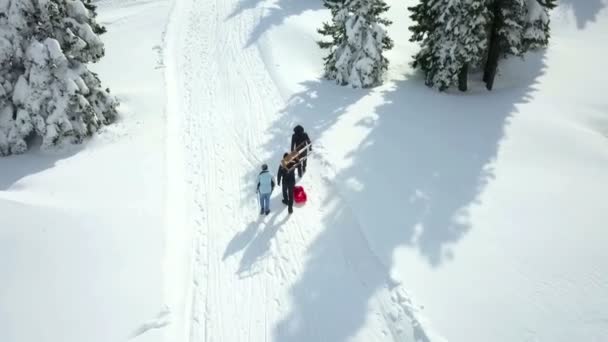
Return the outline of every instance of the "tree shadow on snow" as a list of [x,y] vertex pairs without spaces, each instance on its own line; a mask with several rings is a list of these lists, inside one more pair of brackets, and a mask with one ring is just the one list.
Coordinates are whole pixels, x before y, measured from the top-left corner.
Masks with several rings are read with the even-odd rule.
[[[404,300],[394,299],[393,292],[400,288],[388,274],[393,267],[393,255],[397,247],[414,248],[432,267],[438,267],[448,260],[457,256],[450,248],[471,228],[468,218],[468,209],[477,202],[484,187],[493,177],[492,166],[510,116],[517,114],[517,105],[530,101],[537,77],[544,71],[543,55],[529,55],[525,62],[511,60],[503,64],[504,78],[498,78],[493,92],[487,92],[477,85],[467,94],[440,94],[427,88],[419,76],[412,76],[394,83],[383,92],[383,103],[356,124],[367,129],[367,137],[349,152],[350,166],[323,177],[329,188],[327,198],[323,199],[323,230],[310,247],[303,273],[290,291],[292,310],[275,328],[274,334],[277,341],[345,341],[355,336],[366,322],[370,308],[387,323],[387,335],[371,338],[376,339],[431,341],[427,333],[417,322],[412,307]],[[285,141],[285,134],[296,123],[302,124],[315,142],[319,142],[340,117],[348,114],[345,109],[367,95],[369,91],[337,87],[330,82],[307,82],[307,90],[295,95],[274,127],[267,150]],[[322,155],[314,157],[310,173],[325,173],[318,161],[325,159]],[[377,293],[386,293],[393,301],[387,304],[377,297]],[[396,305],[401,310],[397,320],[388,314]],[[404,332],[400,323],[412,329]],[[336,263],[343,263],[344,267],[335,267]],[[400,317],[409,322],[398,323]],[[363,185],[354,188],[353,183]]]
[[577,29],[584,29],[586,25],[592,22],[596,21],[598,15],[605,6],[607,5],[605,0],[560,0],[558,3],[558,8],[560,7],[571,8],[573,12],[577,22]]
[[[248,47],[257,42],[262,35],[271,28],[282,24],[287,17],[298,15],[308,10],[317,10],[323,8],[322,1],[316,0],[311,1],[307,0],[278,0],[270,7],[265,9],[263,18],[259,21],[251,33],[246,45]],[[262,0],[241,0],[234,10],[225,20],[229,20],[239,15],[243,12],[257,7],[259,4],[265,2]]]
[[[367,215],[360,215],[359,220],[363,227],[374,227],[373,231],[365,232],[368,240],[385,265],[390,266],[394,249],[401,244],[415,249],[433,266],[438,266],[447,258],[453,257],[448,245],[458,242],[470,228],[467,209],[478,200],[478,196],[493,176],[492,165],[510,115],[516,111],[515,104],[527,102],[530,88],[495,89],[492,93],[463,95],[445,94],[428,94],[429,90],[421,86],[423,80],[416,76],[395,83],[394,88],[384,94],[385,104],[376,109],[377,116],[356,123],[370,128],[370,134],[360,143],[359,147],[347,155],[353,162],[353,166],[339,172],[335,179],[337,187],[353,208],[364,208]],[[351,183],[364,184],[363,189],[353,189]],[[388,181],[378,182],[379,177]]]
[[16,189],[20,180],[27,177],[55,167],[62,160],[67,159],[81,151],[84,147],[81,145],[74,145],[68,146],[60,150],[53,151],[53,150],[46,151],[40,150],[40,142],[33,142],[32,145],[26,153],[19,155],[13,155],[5,157],[0,157],[0,191],[5,191],[11,189]]

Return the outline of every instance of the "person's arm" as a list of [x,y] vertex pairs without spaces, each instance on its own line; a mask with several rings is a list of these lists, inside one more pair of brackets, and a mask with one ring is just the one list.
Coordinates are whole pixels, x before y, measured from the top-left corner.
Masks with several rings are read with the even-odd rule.
[[309,151],[312,151],[312,148],[311,141],[307,133],[305,133],[305,135],[306,141],[309,146]]
[[273,191],[275,186],[274,177],[270,176],[272,177],[271,180],[271,192]]

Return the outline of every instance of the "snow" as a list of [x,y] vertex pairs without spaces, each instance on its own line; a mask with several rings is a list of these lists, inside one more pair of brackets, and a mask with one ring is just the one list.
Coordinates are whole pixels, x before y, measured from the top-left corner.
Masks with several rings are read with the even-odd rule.
[[[112,28],[103,37],[107,54],[93,69],[121,102],[119,122],[107,127],[85,144],[60,150],[43,152],[34,147],[23,155],[0,158],[0,289],[0,339],[4,342],[79,341],[125,341],[163,310],[165,237],[164,208],[166,178],[165,157],[165,94],[162,69],[153,48],[162,44],[161,36],[170,6],[167,1],[121,1],[117,2],[101,2],[99,20]],[[160,330],[153,329],[146,332],[147,341],[161,341]]]
[[348,84],[355,88],[368,88],[381,83],[384,70],[386,69],[387,61],[382,54],[382,50],[389,50],[393,44],[385,34],[385,20],[381,17],[385,4],[381,1],[373,4],[363,1],[355,0],[347,3],[326,3],[326,7],[334,14],[334,18],[330,25],[321,32],[325,37],[322,44],[330,44],[330,48],[325,46],[330,57],[325,61],[325,77],[336,81],[337,84],[344,85]]
[[[42,138],[42,146],[46,148],[80,141],[98,131],[99,127],[113,121],[116,115],[116,102],[96,76],[88,70],[86,64],[97,61],[103,54],[103,45],[91,27],[95,27],[98,33],[104,31],[94,20],[95,13],[86,11],[81,1],[32,3],[27,1],[14,0],[0,12],[0,33],[3,37],[4,58],[0,62],[0,77],[5,95],[2,102],[3,111],[14,113],[2,119],[0,132],[3,136],[0,151],[3,155],[23,153],[33,138]],[[86,93],[79,93],[80,88],[76,83],[86,84]],[[20,82],[17,93],[13,94],[10,89],[15,86],[15,82]],[[19,112],[19,120],[13,120]],[[37,125],[30,124],[33,119]],[[75,9],[69,10],[70,5]]]
[[[608,103],[603,93],[604,73],[597,71],[606,52],[605,37],[608,27],[608,2],[588,2],[596,12],[590,16],[582,1],[552,11],[549,49],[501,63],[493,92],[486,92],[477,75],[471,75],[468,93],[433,91],[408,65],[418,46],[408,41],[410,21],[403,9],[415,2],[390,1],[388,33],[396,45],[384,55],[391,61],[383,85],[370,89],[353,89],[322,80],[324,52],[317,47],[317,28],[331,17],[318,3],[288,0],[245,2],[234,0],[190,1],[105,0],[99,3],[99,21],[109,29],[103,37],[107,55],[93,69],[120,100],[120,120],[83,144],[55,152],[33,149],[23,155],[0,158],[0,340],[8,342],[133,340],[138,341],[552,341],[603,341],[608,334],[608,266],[605,199],[608,187]],[[274,173],[295,124],[302,124],[314,142],[308,171],[299,182],[308,192],[308,202],[288,216],[277,191],[272,195],[270,216],[260,218],[254,182],[263,162]]]
[[77,0],[67,0],[68,6],[68,10],[70,14],[70,17],[74,18],[77,20],[81,21],[85,21],[89,16],[88,10],[87,10],[82,2]]

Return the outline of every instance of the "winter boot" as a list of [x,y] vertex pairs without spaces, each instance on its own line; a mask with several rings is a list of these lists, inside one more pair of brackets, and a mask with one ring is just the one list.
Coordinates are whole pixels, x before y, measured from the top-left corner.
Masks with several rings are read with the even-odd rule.
[[270,212],[270,210],[267,210],[265,213],[265,215],[268,215]]
[[291,207],[288,208],[288,213],[291,214],[293,213],[293,208]]
[[283,199],[282,202],[283,204],[288,205],[288,201],[285,199]]

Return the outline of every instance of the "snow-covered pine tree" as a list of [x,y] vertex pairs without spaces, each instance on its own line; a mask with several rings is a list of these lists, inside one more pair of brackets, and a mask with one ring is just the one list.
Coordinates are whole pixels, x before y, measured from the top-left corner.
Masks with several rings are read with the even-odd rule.
[[520,56],[524,53],[523,36],[523,32],[527,23],[527,9],[526,0],[510,0],[506,1],[497,1],[496,3],[500,6],[500,10],[498,14],[501,18],[497,22],[501,24],[497,27],[500,49],[505,56],[510,54],[511,55]]
[[490,21],[491,25],[488,50],[486,62],[484,69],[483,81],[486,83],[486,88],[491,91],[497,70],[499,59],[508,55],[522,55],[524,51],[523,46],[523,33],[526,23],[527,8],[524,0],[492,0],[489,5],[491,16]]
[[386,28],[392,22],[380,16],[389,9],[384,0],[324,0],[324,5],[332,11],[332,24],[324,23],[322,28],[317,31],[323,35],[328,36],[331,40],[318,42],[320,47],[329,50],[329,54],[325,58],[325,78],[334,80],[341,85],[349,84],[353,87],[370,87],[380,84],[384,73],[388,67],[388,60],[383,56],[383,51],[393,48],[393,43],[386,33]]
[[410,41],[421,43],[421,49],[414,57],[413,66],[422,70],[425,74],[425,83],[441,90],[446,89],[458,81],[459,89],[466,90],[466,77],[469,69],[479,67],[483,57],[485,61],[483,80],[491,91],[499,60],[510,55],[521,56],[531,49],[547,46],[549,36],[549,16],[548,11],[556,6],[555,0],[421,0],[417,5],[408,8],[414,24],[409,28],[412,33]]
[[331,11],[332,19],[331,23],[324,22],[322,28],[317,30],[318,33],[329,37],[329,41],[317,41],[318,45],[323,49],[327,49],[331,52],[324,58],[325,72],[325,77],[334,79],[338,72],[336,65],[336,58],[337,54],[335,51],[346,39],[345,32],[346,30],[343,24],[344,19],[338,16],[338,14],[346,14],[342,10],[344,6],[344,0],[324,0],[323,5]]
[[495,75],[497,71],[499,59],[510,55],[523,56],[528,50],[547,46],[549,37],[549,15],[548,11],[556,6],[553,0],[493,0],[491,6],[492,17],[491,21],[492,25],[488,55],[485,66],[483,79],[488,90],[492,89]]
[[98,61],[104,54],[103,44],[98,36],[106,30],[95,22],[95,8],[89,0],[0,0],[0,155],[24,152],[27,148],[26,140],[33,135],[41,136],[44,147],[66,142],[79,142],[85,137],[97,131],[101,125],[110,123],[115,119],[117,102],[110,95],[108,89],[103,89],[97,76],[86,68],[86,63]]
[[550,25],[549,11],[557,6],[554,0],[527,0],[527,15],[525,29],[523,39],[524,48],[528,50],[546,47],[550,37]]
[[419,43],[421,47],[420,51],[414,56],[413,67],[420,69],[426,74],[425,83],[429,86],[433,86],[432,70],[439,68],[438,62],[434,52],[437,48],[436,32],[441,29],[441,24],[438,19],[440,12],[438,6],[431,7],[433,0],[421,0],[416,6],[408,7],[410,13],[410,17],[415,24],[408,28],[412,33],[409,41]]
[[468,69],[478,67],[482,61],[487,48],[487,27],[490,17],[486,0],[422,0],[418,6],[410,8],[412,12],[411,16],[416,24],[409,28],[414,34],[411,40],[421,42],[421,49],[414,57],[413,66],[419,68],[425,73],[425,84],[443,91],[457,82],[461,91],[466,90]]

